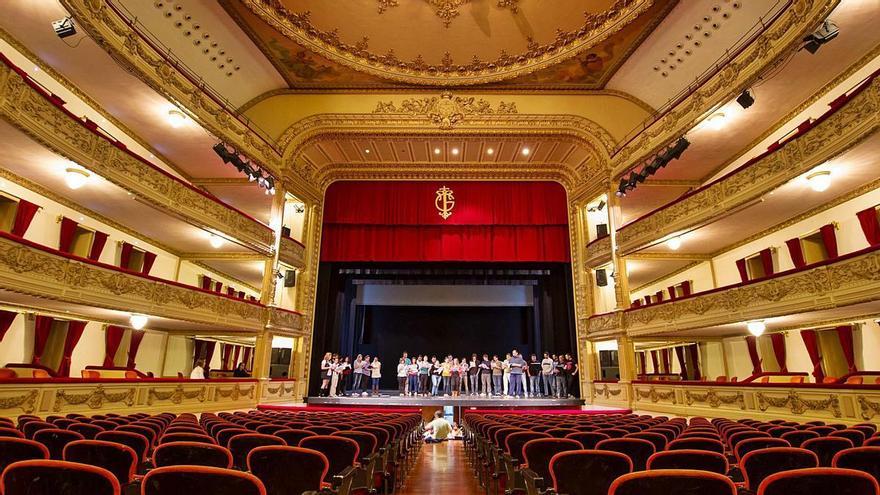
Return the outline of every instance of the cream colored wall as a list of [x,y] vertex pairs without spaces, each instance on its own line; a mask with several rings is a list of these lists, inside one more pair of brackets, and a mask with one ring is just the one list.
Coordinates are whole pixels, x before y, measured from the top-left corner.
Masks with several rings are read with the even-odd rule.
[[103,329],[103,324],[95,322],[88,322],[79,342],[73,352],[71,358],[71,364],[70,377],[81,377],[81,371],[87,366],[92,365],[102,365],[105,354],[105,333]]
[[713,379],[719,376],[725,375],[724,362],[724,354],[722,342],[704,342],[700,344],[700,360],[701,374],[708,379]]
[[215,281],[220,281],[223,285],[222,293],[225,293],[227,287],[233,287],[237,290],[245,291],[246,296],[254,296],[259,298],[260,294],[236,281],[212,271],[187,261],[181,261],[180,268],[177,281],[189,285],[200,287],[200,275],[206,275]]
[[151,372],[156,376],[161,376],[163,365],[165,358],[165,343],[169,335],[165,332],[147,330],[141,343],[138,354],[136,359],[137,369],[145,373]]
[[192,363],[194,348],[192,338],[178,335],[169,335],[167,341],[167,348],[163,370],[160,376],[175,377],[179,371],[188,377],[192,369]]
[[610,276],[614,270],[612,265],[609,264],[599,268],[606,270],[608,284],[604,287],[599,287],[596,283],[595,271],[590,271],[591,282],[594,288],[593,293],[596,314],[606,313],[612,311],[616,308],[616,299],[614,285],[614,279]]
[[20,313],[14,320],[2,341],[0,341],[0,366],[10,363],[20,363],[31,358],[33,351],[33,322],[26,322],[26,315]]
[[676,285],[689,279],[692,283],[691,288],[692,292],[699,292],[714,289],[711,266],[709,262],[703,262],[674,276],[665,278],[659,281],[643,287],[635,291],[631,292],[631,300],[639,299],[644,301],[644,296],[649,295],[653,295],[658,291],[664,291],[664,301],[670,297],[667,288],[671,285]]

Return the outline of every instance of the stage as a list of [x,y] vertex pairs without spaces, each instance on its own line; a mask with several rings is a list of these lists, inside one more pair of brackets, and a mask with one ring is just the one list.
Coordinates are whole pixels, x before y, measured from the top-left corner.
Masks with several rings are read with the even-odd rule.
[[583,404],[583,400],[575,398],[565,399],[541,398],[482,397],[476,396],[442,397],[411,397],[395,395],[379,395],[381,396],[354,397],[308,397],[306,401],[308,405],[323,406],[343,406],[354,407],[361,406],[372,407],[381,406],[404,407],[441,407],[445,406],[464,407],[471,407],[530,408],[580,408]]

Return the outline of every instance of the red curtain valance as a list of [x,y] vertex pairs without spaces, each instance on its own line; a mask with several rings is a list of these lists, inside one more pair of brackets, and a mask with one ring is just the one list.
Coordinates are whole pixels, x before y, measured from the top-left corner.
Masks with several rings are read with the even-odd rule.
[[880,244],[880,223],[878,220],[876,207],[872,207],[857,213],[861,228],[870,246]]
[[752,375],[757,375],[763,371],[761,359],[760,359],[757,347],[757,341],[756,337],[752,336],[747,336],[746,339],[750,360],[753,366]]
[[132,330],[131,335],[127,362],[126,367],[128,369],[136,369],[136,359],[140,345],[145,335],[145,330]]
[[52,327],[54,321],[53,317],[42,315],[37,315],[35,318],[34,330],[35,328],[33,351],[32,364],[39,364],[46,346]]
[[[570,260],[567,205],[565,191],[559,184],[548,182],[359,182],[335,182],[326,193],[322,242],[322,261],[537,261],[566,262]],[[455,204],[450,217],[442,218],[435,204],[436,191],[444,186],[453,191]]]
[[787,356],[785,340],[785,334],[781,333],[771,334],[771,340],[773,351],[781,372],[787,372]]
[[825,377],[821,358],[819,351],[817,331],[813,330],[801,330],[801,336],[813,366],[813,374],[816,383],[822,383]]
[[855,361],[853,331],[853,325],[844,325],[836,327],[836,333],[837,331],[839,341],[847,363],[849,373],[854,373],[858,371]]
[[28,229],[35,215],[40,207],[32,203],[22,199],[20,199],[17,206],[12,228],[10,232],[14,235],[21,237],[23,237]]
[[114,358],[118,350],[124,335],[125,328],[113,325],[108,325],[105,330],[105,350],[104,367],[114,367]]
[[67,253],[71,253],[73,239],[78,223],[75,221],[64,216],[61,221],[59,240],[59,251]]
[[60,377],[66,377],[70,376],[71,363],[72,359],[72,354],[82,335],[86,326],[87,322],[75,320],[68,322],[68,328],[64,343],[61,363],[56,371],[56,375]]
[[0,310],[0,343],[11,326],[18,313],[13,311]]
[[108,234],[99,231],[95,231],[94,233],[92,245],[88,256],[89,260],[98,261],[102,253],[108,238]]
[[791,259],[795,268],[802,268],[806,266],[806,262],[804,256],[800,238],[792,238],[794,239],[787,240],[786,244],[788,248]]

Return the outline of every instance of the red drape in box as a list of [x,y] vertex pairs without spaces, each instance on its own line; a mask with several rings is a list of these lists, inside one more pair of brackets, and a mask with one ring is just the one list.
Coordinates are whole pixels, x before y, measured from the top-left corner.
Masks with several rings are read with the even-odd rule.
[[212,279],[206,275],[202,275],[201,280],[201,288],[204,290],[211,290],[212,286]]
[[682,345],[675,348],[676,355],[680,368],[680,374],[683,380],[688,380],[688,374],[686,362],[684,353],[685,349]]
[[644,295],[645,304],[647,305],[651,305],[653,302],[651,298],[651,296],[647,295],[645,297]]
[[222,290],[223,285],[222,282],[218,281],[214,283],[214,289],[213,287],[214,292],[220,293]]
[[642,301],[639,299],[635,300],[634,299],[631,303],[631,307],[636,308],[641,307],[642,305]]
[[691,291],[691,282],[688,280],[681,282],[681,284],[683,296],[690,296],[692,292]]
[[84,331],[87,321],[69,321],[63,349],[62,360],[55,374],[60,377],[66,377],[70,376],[71,360],[72,354]]
[[235,289],[232,287],[227,287],[227,295],[232,296],[236,295],[235,294]]
[[807,265],[806,263],[803,252],[800,238],[795,238],[786,241],[786,245],[795,268],[801,268]]
[[816,383],[822,383],[825,377],[818,345],[818,338],[815,330],[801,330],[801,336],[813,366],[813,374]]
[[0,343],[2,341],[12,324],[18,313],[12,311],[0,310]]
[[852,325],[844,325],[836,328],[840,344],[847,362],[849,373],[853,373],[858,371],[855,361],[853,335],[853,329]]
[[787,372],[787,357],[785,339],[785,335],[782,333],[771,334],[771,340],[773,351],[781,372]]
[[121,248],[120,257],[120,267],[128,270],[130,261],[133,248],[133,245],[123,241]]
[[141,271],[142,274],[149,275],[149,274],[154,263],[156,258],[156,254],[151,252],[146,252],[145,250],[144,255],[143,265]]
[[773,261],[772,256],[772,252],[770,248],[762,250],[759,254],[761,259],[762,265],[764,272],[764,276],[768,277],[774,273]]
[[223,344],[221,352],[221,369],[227,370],[230,369],[230,361],[232,354],[232,345],[228,344]]
[[702,377],[701,372],[699,365],[699,344],[691,344],[688,348],[693,369],[693,380],[701,380]]
[[662,372],[660,369],[658,359],[658,351],[654,350],[651,351],[651,356],[653,368],[653,373],[658,374]]
[[39,206],[22,199],[18,203],[11,231],[12,234],[20,237],[24,236],[36,213],[39,210]]
[[108,234],[99,231],[95,231],[91,248],[89,253],[88,258],[94,261],[98,261],[101,255],[106,244],[108,238]]
[[238,291],[237,293],[237,297],[240,299],[244,299],[245,297],[245,292],[243,291]]
[[664,299],[664,295],[662,290],[660,290],[655,293],[656,301],[658,303],[663,301]]
[[666,374],[670,373],[671,367],[671,361],[670,352],[668,348],[661,349],[660,355],[661,357],[661,364],[662,372]]
[[193,367],[195,367],[199,360],[201,360],[205,350],[205,346],[206,342],[201,340],[194,340],[194,350]]
[[52,317],[42,315],[36,315],[35,320],[34,330],[35,328],[34,339],[32,364],[40,364],[40,361],[51,331],[54,318]]
[[[205,350],[205,357],[206,369],[210,368],[213,356],[216,346],[216,341],[207,341],[204,346]],[[207,374],[205,378],[208,378]]]
[[762,363],[758,353],[757,345],[757,341],[756,337],[752,336],[747,336],[746,341],[748,349],[749,356],[753,367],[752,374],[753,376],[762,372]]
[[105,330],[105,356],[103,365],[106,367],[114,367],[114,358],[118,350],[124,335],[125,328],[113,325],[108,325]]
[[245,367],[248,371],[252,369],[251,358],[253,350],[254,349],[250,347],[246,347],[244,350],[242,361],[245,363]]
[[746,263],[745,259],[736,260],[736,265],[742,282],[748,282],[748,272],[746,267]]
[[880,244],[880,222],[878,222],[876,207],[872,207],[857,213],[860,225],[868,243],[872,246]]
[[640,374],[642,375],[646,375],[647,373],[647,362],[646,364],[647,357],[646,352],[642,351],[640,353],[639,351],[640,360],[639,364]]
[[242,347],[238,345],[234,346],[234,353],[233,360],[232,364],[233,368],[236,367],[240,360],[240,359]]
[[70,253],[74,236],[78,223],[66,217],[62,217],[60,229],[59,242],[59,251],[67,253]]
[[136,358],[142,341],[145,335],[145,330],[132,330],[131,334],[130,343],[126,368],[131,369],[136,369]]
[[838,257],[838,247],[836,237],[836,228],[834,224],[828,224],[821,227],[820,231],[824,246],[828,254],[829,259],[834,259]]
[[[330,186],[326,194],[321,249],[321,261],[467,261],[522,262],[535,261],[570,262],[567,207],[564,189],[558,184],[546,182],[392,182],[365,181],[361,182],[337,182]],[[442,218],[435,204],[438,189],[444,186],[453,191],[455,204],[448,219]]]
[[670,300],[674,300],[677,299],[675,286],[668,286],[667,290],[670,296]]

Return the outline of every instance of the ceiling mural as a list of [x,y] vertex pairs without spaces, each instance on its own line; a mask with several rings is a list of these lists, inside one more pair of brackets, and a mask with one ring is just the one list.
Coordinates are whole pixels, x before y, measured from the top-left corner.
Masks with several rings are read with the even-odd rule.
[[600,89],[629,55],[674,6],[678,0],[554,0],[554,9],[548,9],[538,0],[361,0],[349,4],[342,10],[330,2],[315,0],[221,0],[222,5],[272,62],[293,89],[386,88],[415,84],[433,87],[481,84],[501,88],[521,88]]

